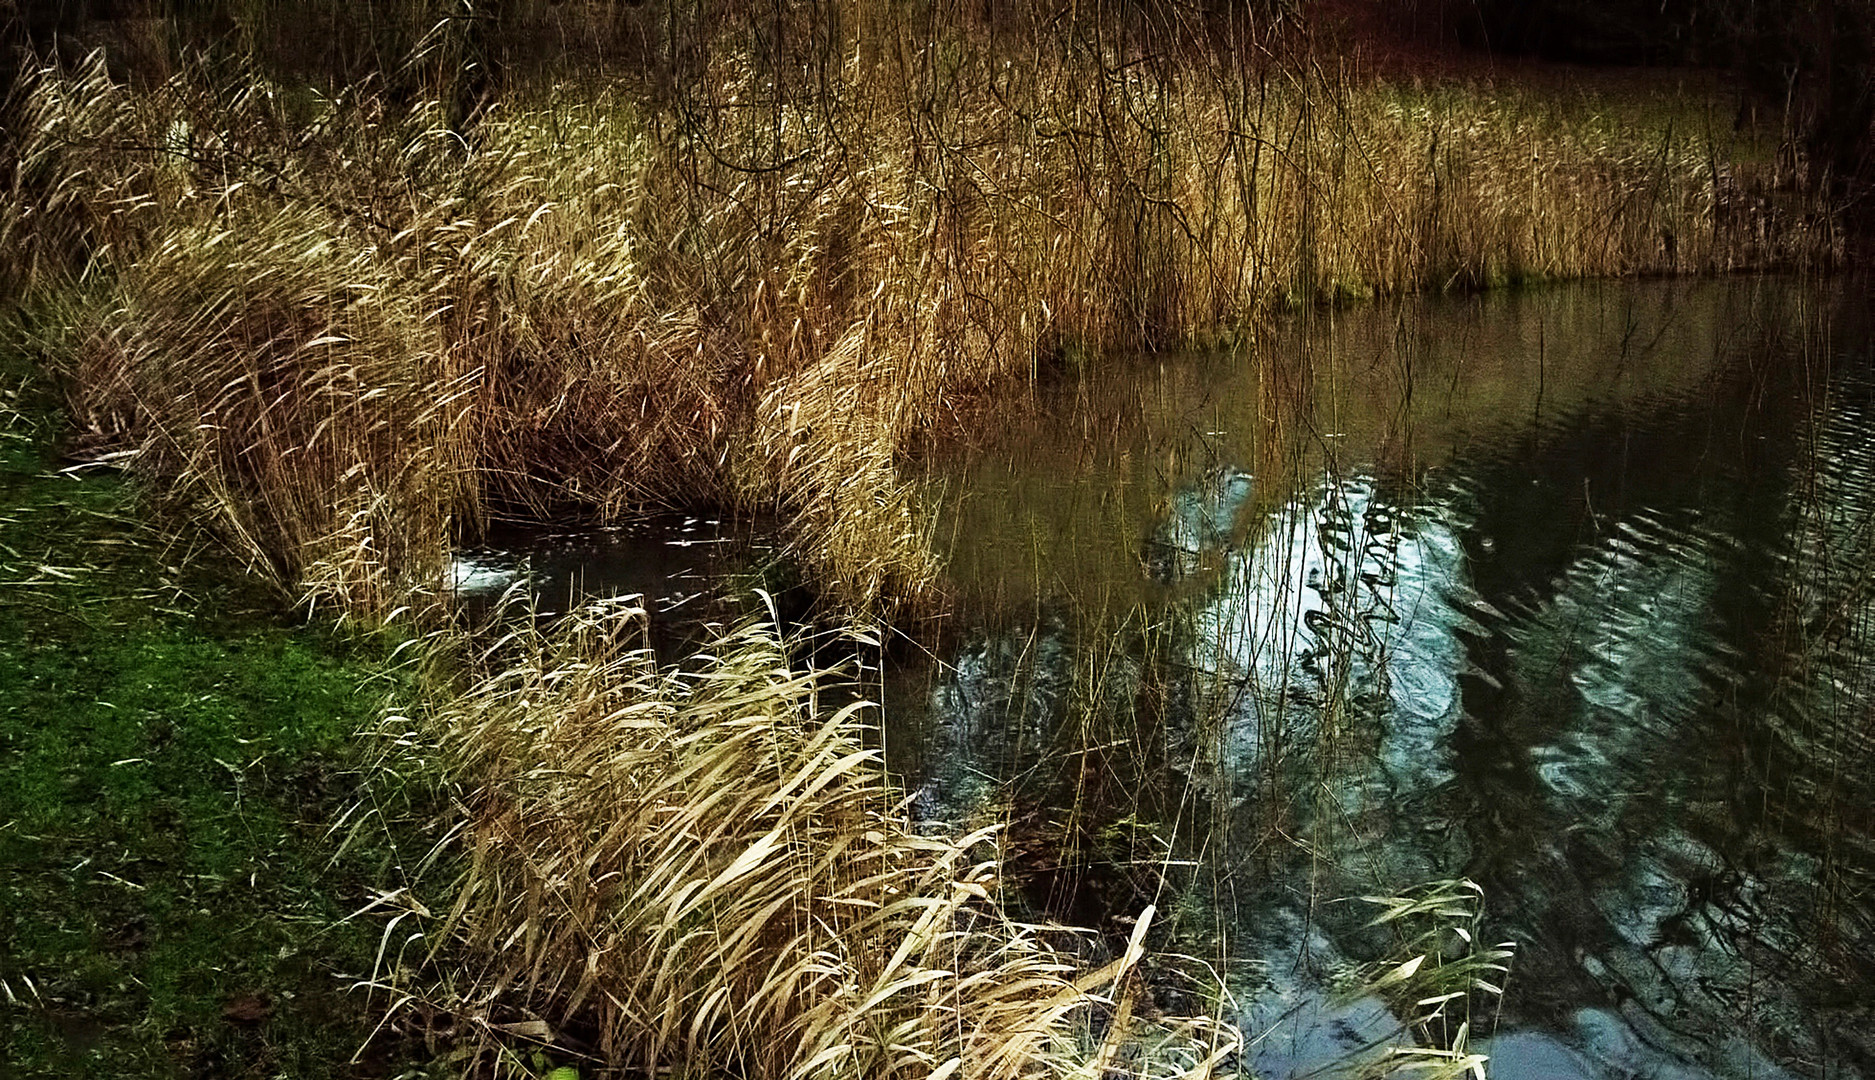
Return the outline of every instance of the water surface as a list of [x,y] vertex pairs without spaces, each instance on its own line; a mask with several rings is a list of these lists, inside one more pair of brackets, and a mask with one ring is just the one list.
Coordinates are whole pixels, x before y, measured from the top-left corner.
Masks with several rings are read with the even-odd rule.
[[1410,1002],[1334,994],[1355,966],[1400,948],[1355,896],[1400,894],[1425,881],[1469,877],[1485,890],[1484,932],[1517,945],[1501,1014],[1480,994],[1472,1017],[1501,1077],[1875,1076],[1875,724],[1871,724],[1870,529],[1875,520],[1875,409],[1866,290],[1852,284],[1752,279],[1577,286],[1303,315],[1239,353],[1097,365],[1044,392],[1031,422],[930,469],[926,490],[966,630],[928,662],[905,664],[888,688],[888,751],[933,820],[1010,813],[1021,831],[1067,838],[1041,854],[1043,890],[1065,915],[1099,922],[1155,902],[1174,913],[1171,939],[1221,960],[1261,1076],[1346,1073],[1396,1040]]

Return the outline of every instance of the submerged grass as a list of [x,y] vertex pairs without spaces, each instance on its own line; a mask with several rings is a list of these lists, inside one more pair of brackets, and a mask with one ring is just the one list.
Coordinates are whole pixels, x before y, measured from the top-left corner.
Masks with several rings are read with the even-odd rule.
[[1395,1002],[1395,1014],[1406,1018],[1408,1041],[1391,1048],[1386,1058],[1377,1063],[1371,1074],[1484,1079],[1487,1057],[1472,1046],[1472,1038],[1494,1035],[1498,1001],[1503,997],[1515,945],[1510,941],[1487,946],[1480,938],[1483,929],[1484,891],[1476,882],[1464,879],[1430,882],[1400,896],[1362,898],[1384,909],[1368,925],[1393,929],[1398,940],[1394,956],[1368,967],[1355,992],[1385,996]]

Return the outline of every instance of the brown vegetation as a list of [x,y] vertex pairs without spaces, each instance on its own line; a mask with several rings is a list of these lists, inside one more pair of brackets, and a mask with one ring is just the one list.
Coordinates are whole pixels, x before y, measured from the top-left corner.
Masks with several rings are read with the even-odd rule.
[[[374,621],[439,607],[446,551],[497,516],[608,519],[664,503],[775,512],[809,581],[849,611],[931,604],[940,583],[904,458],[1054,366],[1250,333],[1270,309],[1391,293],[1597,275],[1715,271],[1832,260],[1841,245],[1830,215],[1771,184],[1764,153],[1694,104],[1359,81],[1288,44],[1285,20],[1225,6],[1187,24],[1153,3],[1096,19],[842,0],[764,16],[678,4],[623,9],[599,32],[570,14],[535,11],[516,40],[536,49],[555,19],[577,30],[566,57],[628,56],[632,73],[515,63],[493,25],[457,13],[423,31],[419,5],[383,33],[403,51],[391,62],[338,34],[326,85],[273,55],[285,30],[256,17],[146,82],[113,77],[105,58],[35,73],[15,97],[0,225],[0,281],[28,298],[20,323],[64,380],[78,454],[127,462],[296,600]],[[525,630],[485,659],[422,727],[462,787],[472,865],[449,924],[476,960],[444,1005],[497,1026],[524,1014],[610,1063],[758,1076],[1023,1075],[1113,1061],[1114,1048],[1075,1026],[1138,951],[1092,974],[1000,907],[993,833],[953,841],[919,835],[898,817],[850,709],[823,714],[769,631],[732,633],[684,674],[661,671],[633,647],[634,615],[602,609],[549,639]],[[1177,1068],[1205,1072],[1229,1046],[1220,1030],[1193,1021],[1156,1036]]]
[[[442,932],[467,942],[471,962],[438,980],[407,983],[402,1006],[442,1007],[496,1035],[524,1035],[620,1068],[757,1078],[864,1077],[1016,1077],[1073,1072],[1143,1038],[1154,1048],[1137,1075],[1204,1076],[1239,1046],[1234,1028],[1199,1019],[1113,1022],[1096,1037],[1087,1011],[1127,980],[1152,911],[1120,955],[1094,970],[1061,945],[1073,932],[1012,921],[1004,912],[996,827],[955,839],[911,830],[862,738],[866,706],[819,707],[819,677],[793,671],[772,628],[754,625],[726,634],[684,671],[662,671],[641,648],[642,612],[611,603],[583,611],[549,637],[525,630],[487,652],[470,687],[421,724],[463,787],[470,868]],[[392,730],[408,748],[409,721],[393,717]]]
[[332,95],[224,64],[193,65],[148,90],[112,82],[102,64],[35,77],[17,106],[23,138],[1,231],[8,280],[39,295],[40,324],[92,447],[134,451],[139,466],[172,481],[284,589],[378,617],[425,600],[449,537],[472,535],[491,514],[608,517],[664,502],[779,510],[809,575],[845,605],[920,604],[936,578],[898,457],[983,394],[1062,358],[1179,345],[1250,326],[1267,307],[1403,291],[1595,275],[1724,270],[1830,257],[1839,243],[1828,218],[1774,201],[1729,133],[1683,104],[1617,108],[1594,98],[1393,87],[1267,61],[1270,38],[1153,24],[1026,26],[940,21],[938,12],[849,4],[820,21],[702,25],[638,83],[586,77],[518,84],[469,127],[444,99],[401,107],[370,83]]

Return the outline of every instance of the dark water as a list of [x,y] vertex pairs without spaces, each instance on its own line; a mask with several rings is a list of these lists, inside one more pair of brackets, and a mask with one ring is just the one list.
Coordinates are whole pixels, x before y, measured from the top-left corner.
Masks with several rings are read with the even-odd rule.
[[1221,960],[1260,1076],[1347,1072],[1394,1040],[1411,1002],[1343,993],[1351,967],[1397,951],[1358,896],[1402,894],[1423,881],[1468,877],[1484,888],[1483,934],[1517,945],[1502,1010],[1480,993],[1471,1016],[1496,1077],[1875,1076],[1875,745],[1870,589],[1875,560],[1875,406],[1866,293],[1854,285],[1745,280],[1592,286],[1362,310],[1297,321],[1247,354],[1154,361],[1071,379],[1040,402],[1035,422],[930,478],[970,633],[891,689],[890,748],[928,816],[948,821],[994,808],[1037,832],[1067,835],[1049,883],[1062,914],[1096,920],[1155,901],[1177,919],[1172,940]]
[[742,614],[735,595],[751,582],[747,569],[777,557],[761,523],[739,522],[716,516],[665,514],[640,517],[606,529],[569,531],[510,525],[495,527],[481,546],[457,551],[451,562],[448,583],[458,608],[470,622],[482,621],[504,604],[551,619],[592,598],[637,596],[646,612],[650,644],[667,660],[679,659],[685,646]]
[[[1875,366],[1867,283],[1739,279],[1581,286],[1302,316],[1240,353],[1098,364],[1039,393],[1030,421],[931,465],[923,482],[957,608],[943,645],[895,652],[884,686],[887,755],[933,823],[1005,817],[1038,899],[1059,915],[1124,934],[1123,918],[1156,903],[1161,964],[1151,973],[1160,1009],[1215,1008],[1215,981],[1251,1043],[1242,1064],[1264,1078],[1351,1074],[1402,1041],[1416,995],[1354,991],[1360,965],[1408,955],[1362,896],[1398,896],[1430,881],[1469,878],[1484,891],[1477,941],[1515,943],[1506,994],[1452,1002],[1497,1078],[1875,1077]],[[667,527],[571,561],[588,574],[624,564],[677,598],[718,572]]]

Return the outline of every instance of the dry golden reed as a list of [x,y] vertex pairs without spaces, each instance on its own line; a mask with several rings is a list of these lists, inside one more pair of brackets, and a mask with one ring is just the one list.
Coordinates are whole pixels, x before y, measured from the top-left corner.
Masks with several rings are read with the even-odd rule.
[[380,84],[324,93],[227,64],[192,66],[146,90],[111,82],[100,61],[75,73],[42,72],[22,90],[20,160],[0,223],[5,276],[47,310],[73,404],[97,447],[130,451],[198,505],[289,592],[380,618],[432,594],[444,545],[499,515],[605,518],[670,502],[776,512],[809,579],[847,608],[931,604],[938,578],[902,459],[927,438],[1062,359],[1177,345],[1247,328],[1270,307],[1413,290],[1595,275],[1720,270],[1829,257],[1841,247],[1827,215],[1783,210],[1753,194],[1763,181],[1694,110],[1665,101],[1652,121],[1598,102],[1459,87],[1411,90],[1338,78],[1306,60],[1272,62],[1254,35],[1221,42],[1185,28],[1127,29],[1074,20],[994,27],[941,7],[848,1],[778,18],[671,6],[691,22],[631,75],[522,78],[470,128],[443,98],[397,105]]
[[1153,1054],[1136,1075],[1204,1076],[1238,1046],[1235,1030],[1205,1019],[1111,1024],[1106,1046],[1087,1026],[1139,959],[1145,922],[1121,956],[1094,970],[1054,945],[1070,932],[1021,923],[1005,914],[995,827],[955,839],[912,830],[864,738],[865,704],[828,709],[817,702],[824,674],[795,671],[773,629],[756,624],[726,633],[681,669],[661,669],[642,648],[643,612],[613,602],[582,610],[547,633],[525,627],[489,650],[474,682],[423,722],[461,794],[468,867],[444,935],[466,944],[468,979],[448,1006],[496,1033],[524,1032],[632,1071],[770,1078],[849,1077],[1017,1077],[1073,1073],[1116,1053],[1119,1041],[1149,1042]]

